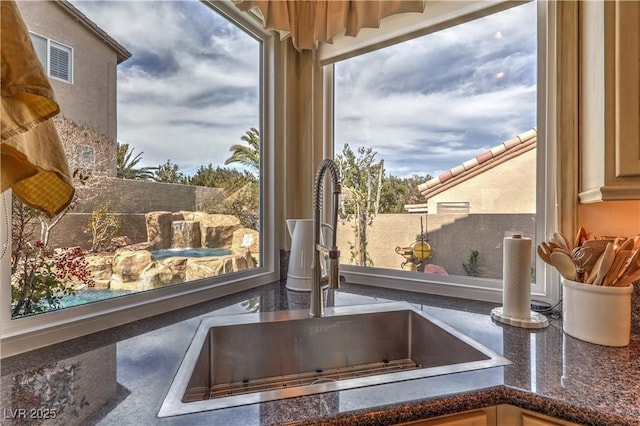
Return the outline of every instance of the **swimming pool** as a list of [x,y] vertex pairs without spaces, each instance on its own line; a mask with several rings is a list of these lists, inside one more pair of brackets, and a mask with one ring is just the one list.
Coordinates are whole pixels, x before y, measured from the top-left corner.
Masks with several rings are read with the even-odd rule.
[[63,297],[60,302],[64,308],[70,307],[112,298],[129,294],[134,293],[134,291],[128,290],[114,290],[105,289],[101,290],[82,290],[76,291],[75,295]]
[[150,251],[154,259],[159,260],[165,259],[171,257],[199,257],[222,256],[231,254],[233,252],[229,249],[217,248],[172,248],[168,249],[165,249]]

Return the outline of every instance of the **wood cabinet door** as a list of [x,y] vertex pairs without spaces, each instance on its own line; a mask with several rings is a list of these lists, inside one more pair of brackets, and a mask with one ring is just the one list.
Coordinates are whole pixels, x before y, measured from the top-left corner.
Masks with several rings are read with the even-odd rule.
[[522,426],[561,426],[560,424],[549,420],[543,419],[539,417],[526,414],[522,414]]
[[[496,423],[489,423],[490,417],[490,413],[488,413],[484,410],[477,410],[475,411],[467,412],[459,414],[445,416],[429,419],[421,420],[399,424],[398,426],[492,426]],[[495,411],[495,407],[489,407],[492,409]]]
[[615,98],[616,102],[615,141],[615,177],[629,177],[640,176],[640,34],[640,2],[634,1],[615,1]]

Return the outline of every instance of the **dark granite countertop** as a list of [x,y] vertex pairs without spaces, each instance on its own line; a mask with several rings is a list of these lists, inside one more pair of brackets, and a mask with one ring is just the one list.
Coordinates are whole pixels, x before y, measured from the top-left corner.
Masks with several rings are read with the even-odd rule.
[[574,422],[596,425],[640,425],[640,334],[635,316],[630,346],[622,348],[612,348],[586,343],[564,334],[560,320],[551,319],[549,327],[541,330],[528,330],[495,323],[488,314],[495,304],[347,284],[336,295],[336,305],[366,304],[388,300],[406,300],[514,362],[506,366],[347,390],[158,419],[157,414],[202,316],[308,308],[308,294],[287,291],[281,284],[275,283],[255,289],[129,324],[1,360],[1,424],[122,425],[203,425],[321,424],[385,425],[500,404],[510,404]]

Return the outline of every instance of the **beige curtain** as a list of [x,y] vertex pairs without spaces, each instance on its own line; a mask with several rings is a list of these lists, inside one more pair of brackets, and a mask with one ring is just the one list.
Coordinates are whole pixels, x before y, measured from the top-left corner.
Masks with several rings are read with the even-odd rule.
[[296,50],[313,50],[317,48],[320,41],[331,42],[335,36],[343,34],[355,37],[361,28],[378,28],[381,19],[394,14],[406,12],[423,12],[425,5],[423,0],[316,0],[284,0],[280,1],[260,0],[235,0],[236,7],[244,11],[253,10],[262,18],[265,28],[279,31],[282,38],[291,37]]
[[50,118],[59,113],[59,106],[55,101],[53,91],[32,46],[28,31],[13,0],[2,0],[0,8],[0,38],[1,74],[0,78],[1,94],[0,114],[1,120],[0,171],[1,193],[12,187],[15,195],[27,204],[44,212],[51,217],[62,211],[71,202],[74,192],[72,178],[64,152],[56,130]]

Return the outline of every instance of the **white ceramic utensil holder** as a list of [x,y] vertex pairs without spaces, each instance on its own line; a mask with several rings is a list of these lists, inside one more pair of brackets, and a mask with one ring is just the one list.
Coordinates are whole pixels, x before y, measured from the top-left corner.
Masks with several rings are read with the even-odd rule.
[[625,287],[597,286],[563,279],[563,329],[566,334],[581,340],[601,345],[619,347],[627,346],[630,341],[631,315],[631,296],[633,289],[632,285]]

